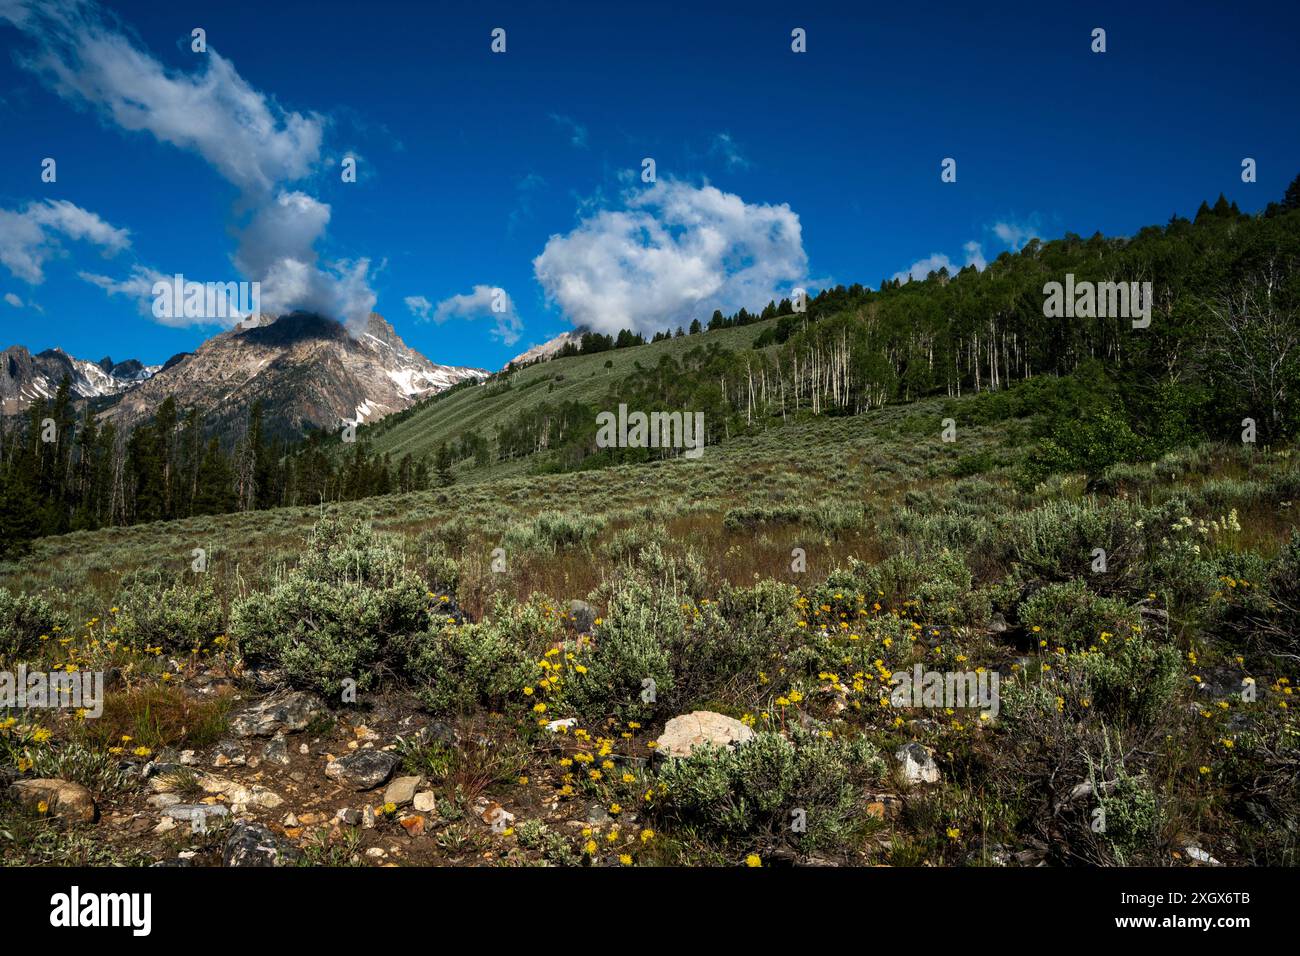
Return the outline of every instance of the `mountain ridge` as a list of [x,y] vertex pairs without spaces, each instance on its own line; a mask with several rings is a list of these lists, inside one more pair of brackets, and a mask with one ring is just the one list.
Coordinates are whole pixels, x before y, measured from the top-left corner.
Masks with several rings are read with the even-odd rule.
[[354,332],[335,320],[303,311],[278,316],[258,315],[208,339],[192,352],[180,352],[161,365],[146,366],[134,359],[115,363],[108,355],[97,363],[71,357],[57,348],[33,356],[24,346],[13,346],[0,353],[0,394],[5,415],[20,412],[36,399],[52,399],[65,373],[72,381],[73,396],[82,404],[90,403],[102,421],[127,430],[152,416],[167,397],[172,397],[181,411],[198,408],[208,429],[227,441],[239,431],[255,401],[263,402],[264,426],[269,433],[291,437],[312,429],[333,429],[347,422],[374,421],[468,378],[484,379],[489,372],[471,367],[440,365],[408,346],[382,316],[371,312],[363,329]]

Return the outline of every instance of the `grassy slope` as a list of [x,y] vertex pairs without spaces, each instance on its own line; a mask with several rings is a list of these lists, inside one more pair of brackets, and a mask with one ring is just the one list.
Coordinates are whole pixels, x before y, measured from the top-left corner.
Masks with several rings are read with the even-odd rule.
[[[757,569],[776,575],[788,566],[790,548],[816,542],[808,557],[810,573],[824,573],[851,553],[867,559],[877,553],[871,525],[910,494],[951,483],[951,468],[960,457],[989,447],[1001,463],[1019,456],[1006,425],[968,429],[958,444],[945,444],[938,439],[944,402],[932,400],[847,418],[812,418],[708,448],[700,460],[678,459],[560,475],[494,475],[436,490],[346,502],[330,509],[406,536],[413,551],[415,536],[428,529],[481,545],[485,554],[544,511],[555,511],[602,525],[594,543],[598,549],[625,528],[657,528],[699,547],[722,575],[749,579]],[[39,540],[32,555],[13,571],[23,586],[79,589],[89,584],[111,591],[121,574],[135,569],[181,571],[189,567],[191,548],[206,548],[215,575],[239,579],[236,590],[261,587],[272,569],[296,563],[299,546],[321,509],[308,507],[198,518],[72,534]],[[730,507],[854,507],[864,513],[860,528],[831,535],[808,521],[733,533],[722,526]],[[511,588],[526,595],[533,588],[575,597],[600,580],[602,561],[574,552],[562,560],[540,556],[510,576]],[[733,548],[745,548],[749,558],[737,561]]]
[[[712,344],[731,350],[749,347],[758,335],[779,320],[773,319],[743,327],[719,330],[630,348],[543,362],[518,371],[510,378],[511,388],[501,391],[494,383],[432,398],[391,426],[380,423],[366,434],[376,451],[395,456],[432,454],[441,442],[452,441],[465,432],[478,432],[491,440],[496,428],[523,410],[545,401],[553,404],[573,399],[592,403],[604,397],[612,386],[634,371],[637,362],[644,368],[654,367],[665,354],[679,359],[688,350]],[[528,462],[506,462],[474,472],[472,481],[516,473],[528,468]]]

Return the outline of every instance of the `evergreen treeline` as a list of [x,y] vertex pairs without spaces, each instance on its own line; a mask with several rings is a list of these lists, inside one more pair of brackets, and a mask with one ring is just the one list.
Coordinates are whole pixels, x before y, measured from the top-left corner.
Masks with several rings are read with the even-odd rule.
[[[316,431],[294,446],[265,436],[261,402],[251,407],[245,433],[228,449],[206,433],[200,412],[191,409],[182,418],[171,396],[164,400],[152,420],[137,426],[122,440],[112,424],[100,425],[88,409],[79,420],[75,418],[69,380],[65,377],[52,400],[35,400],[24,415],[0,429],[0,557],[22,552],[33,537],[110,526],[294,505],[310,505],[427,488],[432,480],[426,461],[406,456],[396,462],[359,442],[350,448]],[[450,469],[441,473],[442,483],[450,483]]]

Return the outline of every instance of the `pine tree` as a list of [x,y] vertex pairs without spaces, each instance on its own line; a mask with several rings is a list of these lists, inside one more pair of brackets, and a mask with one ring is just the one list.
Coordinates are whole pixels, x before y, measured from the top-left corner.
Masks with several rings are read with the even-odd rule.
[[1292,210],[1300,208],[1300,175],[1296,175],[1298,176],[1291,182],[1286,191],[1281,205],[1286,210]]
[[435,465],[439,486],[447,487],[453,484],[455,479],[452,470],[452,459],[448,445],[444,442],[439,445],[436,457]]

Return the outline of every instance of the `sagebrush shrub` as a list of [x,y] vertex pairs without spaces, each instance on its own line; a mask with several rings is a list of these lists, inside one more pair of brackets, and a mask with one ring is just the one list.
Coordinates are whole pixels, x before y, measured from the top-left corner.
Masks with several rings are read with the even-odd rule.
[[1117,721],[1147,724],[1168,713],[1175,705],[1175,696],[1181,682],[1182,670],[1179,654],[1172,646],[1160,644],[1142,635],[1133,635],[1119,642],[1118,647],[1107,651],[1075,655],[1086,679],[1093,706],[1098,713]]
[[1103,634],[1121,639],[1126,638],[1141,624],[1140,613],[1118,599],[1097,595],[1081,578],[1072,581],[1046,585],[1021,604],[1018,611],[1020,622],[1052,647],[1091,646],[1099,642]]
[[[481,623],[446,624],[401,640],[402,673],[416,688],[417,696],[426,707],[437,713],[467,713],[477,706],[500,709],[512,701],[524,702],[523,687],[543,676],[537,664],[551,644],[561,641],[566,633],[561,619],[549,600],[536,596],[523,604],[501,594]],[[544,694],[536,694],[534,700],[542,703]]]
[[67,623],[65,616],[55,611],[47,600],[37,595],[25,594],[12,594],[7,588],[0,588],[0,659],[11,661],[24,660],[38,649],[42,635],[50,635],[56,628],[65,627]]
[[332,696],[339,694],[346,679],[355,680],[358,690],[372,687],[381,670],[400,664],[396,639],[426,630],[430,623],[430,603],[423,580],[406,566],[395,543],[362,525],[347,526],[328,518],[314,528],[301,564],[267,592],[256,592],[232,606],[230,633],[247,659],[282,668],[290,682]]
[[[796,729],[790,736],[764,731],[736,749],[698,748],[687,758],[666,761],[658,778],[664,794],[655,811],[679,823],[724,836],[761,839],[772,844],[790,844],[804,851],[844,850],[850,846],[854,832],[862,824],[858,795],[865,781],[882,773],[884,765],[875,750],[860,737],[853,744]],[[799,818],[807,830],[791,828],[795,811],[803,811]]]
[[186,652],[206,646],[224,631],[222,604],[210,579],[202,578],[193,584],[179,582],[166,586],[160,580],[148,581],[138,580],[126,588],[117,598],[118,613],[115,618],[119,639],[133,647],[161,647],[167,652]]

